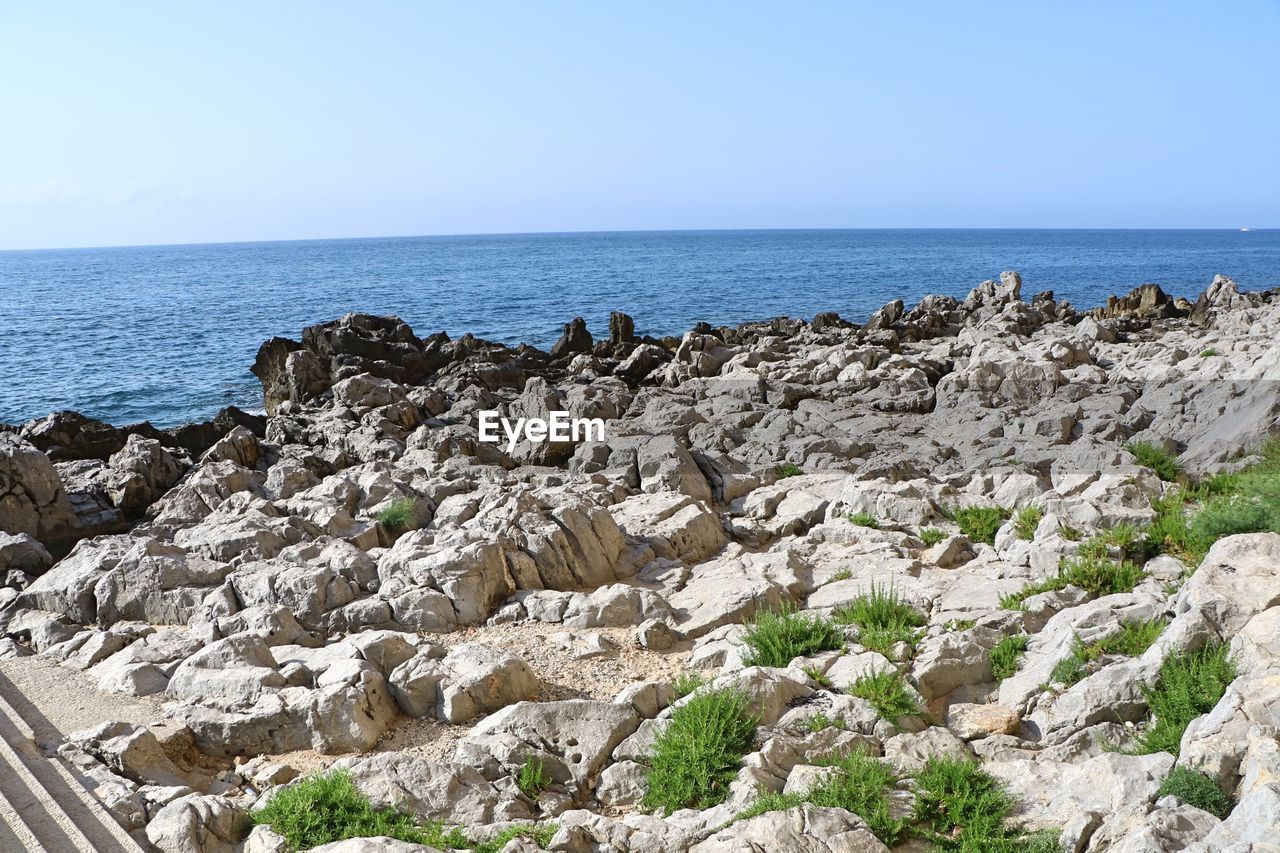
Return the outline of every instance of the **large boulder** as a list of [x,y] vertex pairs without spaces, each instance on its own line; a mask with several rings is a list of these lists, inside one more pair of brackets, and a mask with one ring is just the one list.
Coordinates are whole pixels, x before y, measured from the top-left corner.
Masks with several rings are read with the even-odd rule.
[[0,532],[12,534],[29,534],[56,555],[64,554],[76,537],[76,519],[70,502],[57,472],[47,456],[31,444],[13,433],[0,432]]

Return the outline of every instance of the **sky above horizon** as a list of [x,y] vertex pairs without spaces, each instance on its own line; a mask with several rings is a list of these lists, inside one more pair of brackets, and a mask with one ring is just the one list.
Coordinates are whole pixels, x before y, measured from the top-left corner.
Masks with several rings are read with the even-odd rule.
[[0,139],[0,249],[401,235],[640,229],[851,227],[1280,227],[1280,0],[1047,4],[1020,2],[696,2],[270,3],[0,2],[0,85],[6,120]]

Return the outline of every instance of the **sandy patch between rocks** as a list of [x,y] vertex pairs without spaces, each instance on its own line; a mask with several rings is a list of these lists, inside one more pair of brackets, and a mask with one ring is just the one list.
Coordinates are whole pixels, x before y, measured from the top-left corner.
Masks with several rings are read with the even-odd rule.
[[[680,644],[665,652],[650,651],[633,644],[631,627],[567,629],[561,624],[517,623],[492,626],[476,626],[444,635],[422,634],[427,641],[449,648],[465,643],[480,643],[510,651],[523,659],[546,685],[537,701],[554,701],[577,698],[609,700],[626,687],[641,681],[670,681],[687,670],[685,663],[691,643]],[[452,725],[430,718],[414,719],[402,716],[394,727],[388,730],[370,752],[403,752],[433,761],[448,760],[459,741],[469,733],[473,725]],[[580,660],[552,638],[567,631],[578,638],[598,633],[617,645],[616,651],[609,656]],[[306,773],[319,771],[352,754],[323,755],[309,749],[273,757]]]

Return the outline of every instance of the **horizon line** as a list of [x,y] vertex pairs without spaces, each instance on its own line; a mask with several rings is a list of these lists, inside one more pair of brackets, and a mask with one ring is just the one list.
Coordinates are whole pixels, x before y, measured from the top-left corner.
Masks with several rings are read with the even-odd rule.
[[694,234],[821,232],[875,232],[896,231],[900,232],[987,231],[1087,231],[1146,232],[1194,231],[1261,232],[1280,230],[1272,227],[1210,227],[1188,226],[1165,227],[1125,226],[1090,227],[1068,226],[1040,227],[933,226],[929,227],[772,227],[750,228],[657,228],[443,233],[374,235],[202,241],[162,243],[130,243],[107,245],[48,246],[24,248],[0,248],[0,253],[83,251],[128,249],[292,244],[318,242],[515,237],[547,237],[585,235]]

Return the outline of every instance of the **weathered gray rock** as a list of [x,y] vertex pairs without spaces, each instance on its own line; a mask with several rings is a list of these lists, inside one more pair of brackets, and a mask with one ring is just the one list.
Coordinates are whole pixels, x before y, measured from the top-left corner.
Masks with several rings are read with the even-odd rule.
[[844,810],[803,805],[786,811],[775,811],[735,823],[690,848],[691,853],[738,853],[744,851],[786,850],[807,853],[883,853],[888,850],[858,817]]

